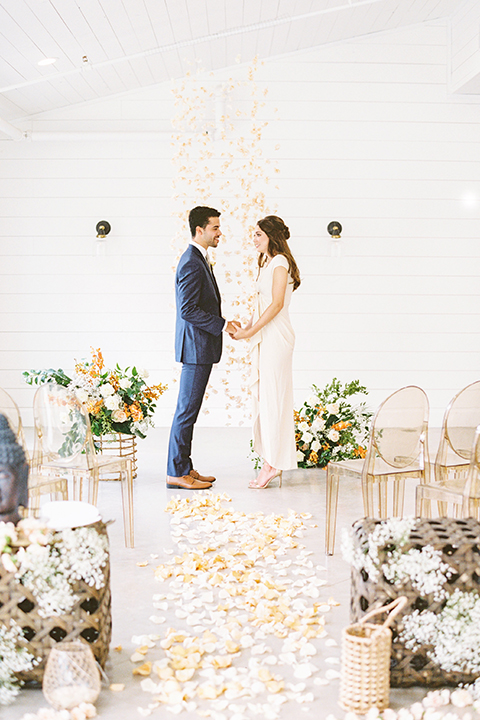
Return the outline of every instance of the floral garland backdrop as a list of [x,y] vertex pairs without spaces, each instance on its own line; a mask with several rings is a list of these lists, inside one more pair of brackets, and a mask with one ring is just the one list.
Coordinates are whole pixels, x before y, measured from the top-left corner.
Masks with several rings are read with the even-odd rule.
[[[197,204],[216,207],[222,214],[222,231],[224,235],[219,255],[222,259],[214,270],[224,297],[224,313],[244,324],[252,314],[257,255],[252,242],[254,226],[261,217],[277,212],[270,198],[275,188],[271,180],[279,171],[273,162],[264,155],[263,134],[268,123],[260,118],[264,105],[267,89],[261,89],[255,79],[259,68],[259,61],[255,59],[245,69],[244,77],[217,82],[213,73],[191,72],[173,87],[176,114],[172,120],[175,131],[172,137],[174,176],[173,184],[174,214],[178,219],[178,230],[173,240],[176,261],[183,251],[190,234],[188,226],[188,211]],[[205,396],[204,414],[209,414],[209,397],[222,388],[226,398],[227,424],[237,421],[240,426],[250,415],[249,387],[250,359],[246,343],[225,340],[226,368],[221,372],[219,382],[213,378]]]

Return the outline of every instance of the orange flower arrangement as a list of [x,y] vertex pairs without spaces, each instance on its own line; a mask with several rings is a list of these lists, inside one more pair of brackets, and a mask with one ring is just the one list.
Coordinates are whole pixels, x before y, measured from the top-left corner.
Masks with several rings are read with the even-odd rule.
[[155,402],[167,389],[166,385],[160,384],[149,387],[145,382],[149,372],[132,367],[122,370],[118,364],[112,369],[106,368],[101,348],[91,348],[91,361],[76,362],[74,375],[72,379],[61,370],[32,370],[23,373],[26,383],[39,385],[48,382],[55,382],[69,388],[81,402],[85,404],[89,414],[93,434],[99,436],[114,433],[122,433],[135,435],[144,439],[149,425],[154,425],[151,419],[156,406]]

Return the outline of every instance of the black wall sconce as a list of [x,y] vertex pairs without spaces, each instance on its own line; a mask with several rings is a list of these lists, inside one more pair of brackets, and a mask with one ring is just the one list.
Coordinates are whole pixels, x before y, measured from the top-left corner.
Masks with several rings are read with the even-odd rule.
[[97,236],[97,238],[103,239],[109,234],[111,230],[111,226],[109,222],[107,221],[99,221],[96,226]]
[[327,229],[328,232],[331,236],[333,240],[337,240],[341,238],[342,226],[338,221],[333,221],[328,224]]

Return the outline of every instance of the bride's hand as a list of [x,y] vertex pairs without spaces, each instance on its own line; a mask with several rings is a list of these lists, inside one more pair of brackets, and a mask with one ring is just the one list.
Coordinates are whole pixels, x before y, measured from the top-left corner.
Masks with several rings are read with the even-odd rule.
[[250,338],[252,336],[251,329],[246,327],[247,328],[241,328],[241,327],[236,330],[236,332],[231,335],[232,338],[237,340]]

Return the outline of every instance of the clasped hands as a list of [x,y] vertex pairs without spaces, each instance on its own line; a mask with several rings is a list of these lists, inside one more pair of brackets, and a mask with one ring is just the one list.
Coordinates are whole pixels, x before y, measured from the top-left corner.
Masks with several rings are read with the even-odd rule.
[[231,338],[236,340],[245,339],[249,338],[251,336],[249,330],[243,329],[241,325],[238,321],[233,320],[226,323],[225,329]]

